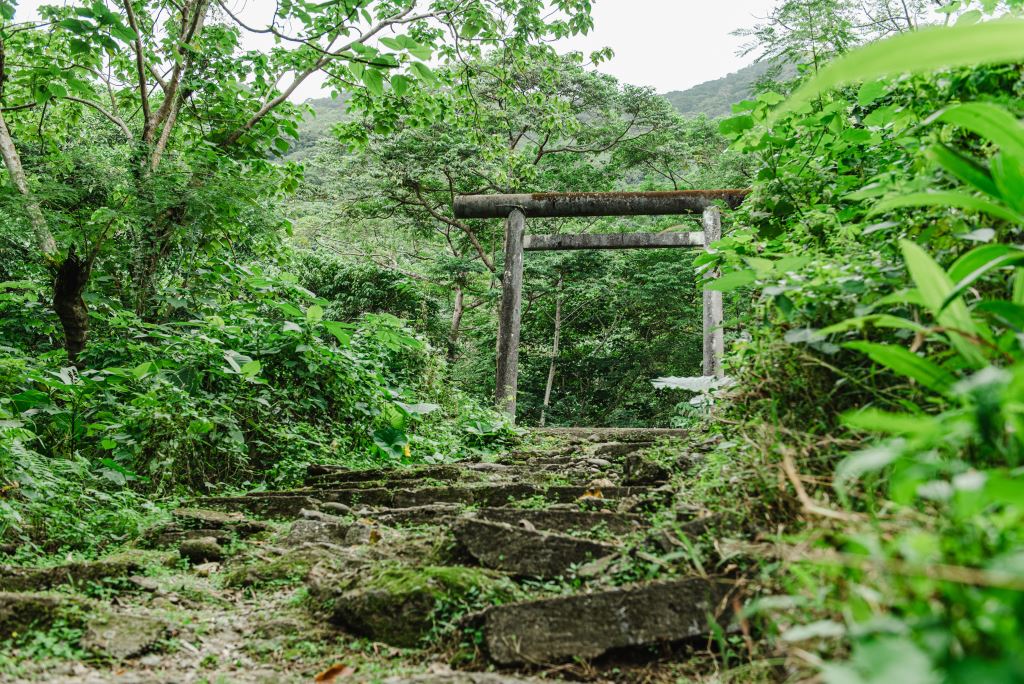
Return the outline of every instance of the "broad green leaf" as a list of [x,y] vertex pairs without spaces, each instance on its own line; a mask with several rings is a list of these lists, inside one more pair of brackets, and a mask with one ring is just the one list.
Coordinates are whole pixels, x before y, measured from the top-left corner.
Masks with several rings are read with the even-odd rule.
[[900,244],[908,270],[926,306],[936,318],[937,323],[944,328],[951,329],[949,335],[951,342],[964,359],[974,366],[982,366],[987,364],[986,356],[978,349],[977,340],[967,338],[979,336],[979,331],[965,303],[958,297],[946,305],[946,301],[954,291],[954,286],[948,274],[917,244],[908,240],[902,240]]
[[1015,157],[1003,152],[994,156],[991,163],[993,176],[1002,200],[1019,212],[1024,212],[1024,157]]
[[430,403],[406,404],[402,402],[396,402],[396,405],[405,412],[411,415],[424,415],[435,411],[441,408],[439,405]]
[[240,367],[239,372],[243,375],[250,378],[254,377],[259,374],[262,369],[261,363],[257,360],[252,360],[245,363]]
[[414,62],[410,65],[410,69],[415,76],[426,84],[429,85],[435,85],[437,82],[436,74],[426,65],[420,62]]
[[1024,215],[1000,204],[966,193],[954,191],[943,191],[941,192],[929,192],[913,193],[886,199],[876,204],[869,213],[869,216],[900,208],[931,206],[948,207],[954,207],[966,210],[981,212],[1018,225],[1024,225]]
[[974,248],[964,254],[955,261],[948,271],[951,281],[958,282],[969,276],[973,272],[996,259],[1010,255],[1019,255],[1024,254],[1024,250],[1019,249],[1012,246],[999,244],[992,244]]
[[737,135],[754,127],[754,120],[752,116],[745,114],[721,120],[719,124],[719,132],[726,136],[733,135]]
[[937,393],[944,395],[949,394],[952,386],[956,381],[956,377],[936,364],[900,346],[882,344],[858,341],[846,343],[845,347],[864,353],[873,361],[891,370],[900,375],[908,378]]
[[903,318],[887,314],[873,314],[849,319],[820,330],[819,334],[826,335],[835,334],[863,328],[868,325],[880,328],[903,329],[923,333],[928,331],[927,327],[919,323]]
[[889,84],[883,80],[875,80],[866,82],[862,85],[858,93],[858,104],[863,107],[871,104],[877,100],[886,93]]
[[705,289],[714,291],[727,292],[734,290],[740,287],[752,284],[756,281],[756,276],[753,270],[741,270],[728,273],[717,279],[705,281]]
[[[1017,249],[1011,249],[1006,253],[992,256],[989,260],[979,265],[972,271],[964,275],[955,284],[952,292],[948,294],[942,305],[942,309],[948,307],[954,300],[958,298],[979,279],[992,271],[1012,265],[1024,263],[1024,251]],[[1001,245],[991,245],[988,247],[1001,247]]]
[[848,427],[868,431],[896,435],[906,435],[925,434],[934,430],[936,426],[935,421],[932,417],[926,416],[893,413],[871,408],[867,408],[845,413],[842,417],[843,424]]
[[952,124],[964,128],[992,142],[1004,152],[1018,159],[1024,159],[1024,128],[1015,116],[1004,108],[994,104],[974,102],[951,106],[937,113],[930,120]]
[[1003,325],[1017,332],[1024,332],[1024,305],[1002,300],[993,300],[979,303],[973,309],[975,313],[982,314],[994,318]]
[[343,347],[349,346],[355,328],[351,325],[332,321],[324,321],[322,324],[325,329],[338,340],[339,344]]
[[1008,19],[973,25],[923,29],[873,43],[838,58],[821,70],[818,75],[800,88],[772,115],[772,120],[784,113],[796,110],[830,89],[851,83],[907,73],[917,73],[952,67],[1002,63],[1014,63],[1024,61],[1024,21]]
[[324,310],[319,304],[312,304],[307,309],[305,316],[306,321],[310,323],[316,323],[322,321],[324,314]]
[[994,198],[999,198],[1000,194],[995,182],[987,168],[975,160],[944,145],[935,145],[929,151],[929,156],[934,160],[945,170],[960,180]]
[[362,81],[373,96],[378,97],[383,96],[384,90],[384,81],[383,76],[380,71],[374,68],[367,68],[362,75]]
[[131,28],[126,26],[117,25],[111,27],[110,32],[112,36],[126,43],[132,43],[136,38],[136,33]]
[[1012,285],[1012,291],[1011,298],[1013,303],[1017,304],[1024,305],[1024,268],[1018,268],[1015,272]]
[[411,80],[407,77],[401,74],[397,74],[391,77],[391,83],[392,89],[397,96],[402,97],[408,92],[411,86]]

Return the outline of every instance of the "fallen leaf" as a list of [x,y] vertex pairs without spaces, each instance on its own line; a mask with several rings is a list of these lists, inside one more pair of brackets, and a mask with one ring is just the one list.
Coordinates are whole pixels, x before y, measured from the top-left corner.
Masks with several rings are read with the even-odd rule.
[[320,683],[328,683],[333,682],[338,678],[351,676],[355,673],[355,669],[343,664],[335,664],[320,673],[315,677],[314,681]]

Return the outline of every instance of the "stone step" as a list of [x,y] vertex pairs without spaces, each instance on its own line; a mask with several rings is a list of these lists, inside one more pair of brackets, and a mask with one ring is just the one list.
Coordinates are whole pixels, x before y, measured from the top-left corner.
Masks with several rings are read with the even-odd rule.
[[558,458],[548,462],[483,463],[468,465],[459,469],[458,474],[447,471],[362,471],[358,473],[338,473],[308,477],[302,490],[311,492],[341,488],[349,489],[398,488],[449,485],[460,485],[522,481],[539,484],[555,479],[575,481],[584,484],[596,477],[608,474],[617,469],[612,462],[601,458],[584,458],[562,459]]
[[617,553],[619,547],[615,545],[557,533],[530,530],[514,525],[467,517],[456,520],[452,526],[452,533],[459,546],[483,567],[501,571],[517,577],[533,577],[545,579],[566,575],[574,566]]
[[396,677],[383,680],[381,684],[540,684],[565,681],[564,680],[524,678],[497,673],[447,672],[441,673],[419,675],[408,677]]
[[465,473],[472,471],[464,466],[443,465],[409,468],[389,468],[358,470],[348,469],[340,466],[320,465],[307,466],[306,484],[311,486],[326,483],[351,483],[377,481],[381,482],[432,479],[448,482],[453,482],[462,479]]
[[500,484],[496,485],[455,486],[392,490],[383,488],[363,490],[355,489],[335,489],[319,491],[315,496],[321,501],[342,503],[350,506],[361,505],[406,508],[437,503],[449,503],[495,507],[536,497],[550,503],[569,503],[590,498],[596,504],[602,499],[618,499],[648,496],[655,490],[649,487],[608,487],[601,489],[599,497],[588,496],[592,491],[586,486],[543,486],[528,484]]
[[648,428],[601,428],[573,427],[571,428],[535,428],[530,431],[539,436],[557,437],[580,443],[639,442],[652,442],[658,439],[667,438],[675,438],[682,439],[687,437],[689,433],[686,429]]
[[478,519],[515,525],[519,525],[524,521],[538,530],[562,533],[604,531],[612,535],[621,536],[641,529],[645,523],[644,518],[638,515],[603,511],[585,511],[577,509],[548,508],[544,509],[522,509],[503,507],[501,508],[485,508],[477,510],[474,514]]
[[79,585],[89,583],[98,583],[106,580],[126,578],[144,570],[146,557],[140,553],[136,554],[128,553],[93,561],[78,561],[50,567],[34,567],[0,566],[0,592],[22,592],[48,590],[64,584]]
[[483,632],[485,648],[492,661],[502,666],[551,664],[569,660],[595,658],[612,649],[645,646],[679,641],[709,633],[708,614],[716,614],[719,602],[724,594],[724,586],[703,577],[655,582],[630,587],[563,597],[496,606],[486,609],[477,619]]
[[198,498],[193,502],[197,505],[217,509],[232,511],[241,511],[269,518],[283,518],[290,519],[298,517],[301,510],[315,508],[317,501],[307,493],[290,495],[264,496],[255,495],[206,497]]
[[547,486],[523,483],[507,484],[444,486],[409,489],[369,488],[329,488],[317,490],[302,489],[298,490],[255,492],[239,497],[205,497],[195,500],[195,504],[207,508],[247,512],[270,517],[296,518],[302,509],[315,509],[321,503],[338,503],[355,508],[363,506],[374,508],[408,508],[426,506],[432,504],[455,504],[497,507],[534,498],[551,503],[579,503],[590,508],[607,509],[612,501],[630,498],[641,499],[651,502],[669,500],[672,491],[644,486],[634,487],[611,486],[595,489],[585,486]]

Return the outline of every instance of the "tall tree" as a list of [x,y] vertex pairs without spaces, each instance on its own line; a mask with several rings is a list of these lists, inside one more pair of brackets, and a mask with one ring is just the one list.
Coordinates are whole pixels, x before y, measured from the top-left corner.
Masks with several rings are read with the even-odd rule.
[[[41,8],[39,21],[17,22],[14,1],[0,0],[0,144],[10,192],[18,196],[34,251],[54,274],[53,307],[62,324],[68,356],[74,362],[86,345],[89,315],[83,295],[97,260],[117,244],[118,258],[129,273],[128,294],[139,314],[153,317],[159,278],[167,260],[186,238],[209,239],[227,223],[238,225],[239,207],[204,194],[204,186],[250,180],[279,190],[294,187],[295,169],[269,167],[267,157],[286,152],[300,112],[292,102],[299,87],[320,73],[336,91],[360,91],[355,105],[374,110],[383,120],[392,101],[382,97],[388,88],[414,97],[420,124],[443,114],[432,106],[438,79],[426,62],[433,58],[443,63],[498,47],[514,55],[546,40],[589,29],[589,0],[556,0],[553,16],[545,5],[531,0],[340,0],[331,2],[279,1],[268,22],[256,25],[235,14],[228,3],[208,0],[81,0]],[[83,223],[83,204],[69,215],[57,216],[56,207],[41,191],[47,150],[57,150],[100,121],[109,131],[110,162],[129,172],[124,186],[97,199]],[[244,49],[245,33],[272,35],[277,45],[267,53]],[[27,155],[31,139],[41,144]]]

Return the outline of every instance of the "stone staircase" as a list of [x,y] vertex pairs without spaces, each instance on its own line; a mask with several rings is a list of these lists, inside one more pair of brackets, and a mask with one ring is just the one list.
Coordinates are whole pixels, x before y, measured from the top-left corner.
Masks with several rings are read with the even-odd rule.
[[665,458],[676,450],[661,448],[656,459],[644,454],[665,438],[686,439],[684,432],[667,430],[556,429],[540,432],[546,446],[506,454],[495,460],[377,470],[349,470],[331,465],[310,465],[303,488],[201,498],[175,513],[173,521],[149,532],[142,543],[153,548],[175,548],[195,568],[214,567],[225,590],[258,594],[297,581],[305,588],[307,614],[325,616],[337,638],[355,637],[419,653],[418,660],[444,653],[457,668],[395,679],[353,676],[351,681],[514,682],[569,668],[584,678],[620,681],[613,666],[623,658],[644,663],[668,651],[676,661],[688,644],[707,647],[712,618],[725,629],[730,619],[732,583],[728,578],[680,572],[690,542],[706,528],[681,501],[674,478],[701,456],[686,448],[679,458]]

